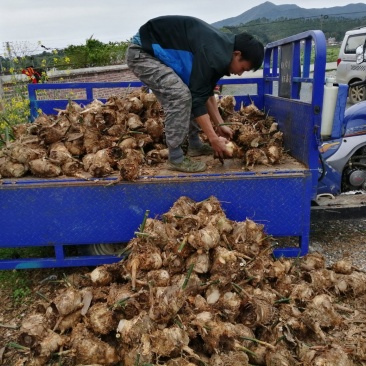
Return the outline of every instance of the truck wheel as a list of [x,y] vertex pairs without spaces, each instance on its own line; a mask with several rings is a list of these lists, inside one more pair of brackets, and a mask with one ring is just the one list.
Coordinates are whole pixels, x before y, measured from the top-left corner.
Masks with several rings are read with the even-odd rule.
[[79,246],[79,250],[80,254],[85,255],[111,255],[116,256],[120,255],[123,250],[126,246],[126,244],[92,244],[88,245],[83,245]]
[[365,91],[365,87],[361,86],[357,86],[355,87],[349,88],[348,97],[349,95],[349,100],[351,104],[355,104],[365,100],[366,95]]

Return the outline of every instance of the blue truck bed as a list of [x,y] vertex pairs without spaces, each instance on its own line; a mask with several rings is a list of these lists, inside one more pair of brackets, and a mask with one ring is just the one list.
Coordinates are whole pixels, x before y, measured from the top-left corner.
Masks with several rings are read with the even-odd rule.
[[[242,102],[246,105],[253,101],[259,109],[263,109],[275,117],[284,136],[285,149],[289,153],[282,164],[270,167],[262,166],[246,172],[237,161],[226,160],[223,166],[211,157],[207,157],[210,169],[204,173],[188,174],[166,171],[163,166],[151,171],[147,170],[136,182],[122,182],[112,185],[117,176],[87,180],[64,177],[45,179],[29,177],[18,179],[4,179],[0,188],[0,248],[51,246],[55,255],[48,258],[21,258],[0,261],[0,269],[57,267],[104,264],[119,261],[118,256],[67,256],[65,248],[72,245],[128,243],[142,221],[146,210],[150,210],[150,217],[156,217],[166,212],[180,196],[187,196],[199,202],[213,195],[220,200],[229,219],[240,221],[249,218],[265,225],[265,230],[269,235],[296,238],[296,246],[275,249],[276,256],[304,256],[308,251],[311,200],[315,197],[317,184],[318,146],[325,71],[325,37],[321,31],[310,31],[266,45],[263,78],[222,79],[219,84],[226,85],[255,86],[256,93],[236,95],[238,108]],[[40,108],[46,113],[54,113],[54,108],[64,108],[69,100],[37,100],[37,90],[48,89],[85,88],[87,99],[74,101],[87,104],[94,99],[93,90],[97,88],[134,87],[141,83],[122,83],[50,84],[29,85],[29,91],[32,115]],[[310,85],[311,101],[302,100],[299,85]],[[310,70],[311,57],[314,56],[314,71]]]

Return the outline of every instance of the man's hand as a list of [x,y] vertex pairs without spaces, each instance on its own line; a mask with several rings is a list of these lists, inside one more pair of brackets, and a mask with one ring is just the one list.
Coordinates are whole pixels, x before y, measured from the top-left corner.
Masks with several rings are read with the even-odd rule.
[[233,131],[227,126],[218,126],[217,129],[218,132],[215,132],[214,128],[209,115],[205,114],[196,118],[197,123],[199,124],[209,141],[211,145],[215,152],[215,157],[219,158],[222,163],[225,156],[230,156],[230,153],[227,151],[226,146],[227,139],[232,137]]
[[227,126],[222,126],[224,125],[216,127],[216,131],[217,135],[223,137],[227,139],[232,139],[233,135],[233,132],[231,128]]
[[225,157],[230,155],[226,148],[227,139],[221,136],[220,137],[212,138],[210,141],[210,143],[215,152],[215,156],[217,157],[222,161]]

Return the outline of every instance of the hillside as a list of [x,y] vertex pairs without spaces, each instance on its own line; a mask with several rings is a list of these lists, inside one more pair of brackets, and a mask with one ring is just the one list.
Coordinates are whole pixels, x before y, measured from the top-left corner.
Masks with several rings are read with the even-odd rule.
[[366,4],[363,3],[349,4],[345,6],[341,6],[325,8],[314,8],[310,9],[302,8],[294,4],[276,5],[268,1],[260,5],[256,6],[249,10],[235,17],[228,18],[211,24],[219,29],[226,26],[237,26],[241,24],[245,24],[254,20],[264,18],[270,20],[283,19],[306,18],[326,16],[331,17],[341,17],[347,19],[354,19],[366,17]]

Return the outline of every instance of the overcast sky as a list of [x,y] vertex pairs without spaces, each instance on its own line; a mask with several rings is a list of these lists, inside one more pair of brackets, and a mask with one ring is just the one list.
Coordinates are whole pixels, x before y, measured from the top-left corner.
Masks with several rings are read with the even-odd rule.
[[[141,25],[151,18],[162,15],[190,15],[200,18],[209,23],[213,23],[228,18],[237,16],[250,9],[265,2],[265,0],[242,1],[238,0],[137,0],[133,1],[117,0],[2,0],[0,7],[0,56],[4,56],[5,42],[11,42],[18,45],[25,42],[35,46],[39,42],[52,49],[64,48],[70,45],[82,45],[90,37],[106,43],[110,41],[127,41],[133,36]],[[277,5],[286,4],[295,4],[304,8],[316,8],[342,6],[361,1],[333,0],[304,0],[290,1],[272,0],[271,2]]]

